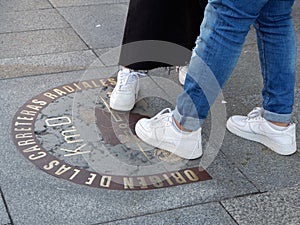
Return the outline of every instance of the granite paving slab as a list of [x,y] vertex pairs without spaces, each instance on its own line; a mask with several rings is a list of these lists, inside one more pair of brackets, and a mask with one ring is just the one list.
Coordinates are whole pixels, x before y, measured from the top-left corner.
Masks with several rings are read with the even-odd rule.
[[299,31],[300,21],[300,16],[299,18],[300,13],[299,9],[300,7],[300,3],[299,1],[295,1],[294,4],[292,13],[294,22],[295,24],[296,31]]
[[[253,25],[251,25],[245,41],[244,46],[252,45],[256,45],[256,31]],[[256,48],[251,48],[254,49]]]
[[93,49],[119,46],[121,43],[127,10],[127,6],[123,4],[102,4],[104,5],[83,6],[79,7],[61,8],[58,9],[61,14],[71,25],[74,29],[87,44]]
[[119,63],[119,59],[121,48],[121,46],[117,46],[119,47],[110,48],[100,49],[95,50],[95,52],[99,58],[100,61],[106,66],[120,66]]
[[85,44],[71,28],[66,28],[64,29],[58,29],[46,30],[32,31],[17,33],[12,33],[0,34],[0,58],[12,58],[25,56],[40,55],[45,54],[66,52],[73,51],[82,50],[86,50],[87,46]]
[[90,5],[107,4],[112,4],[127,3],[130,1],[128,0],[48,0],[56,7],[62,7],[79,6]]
[[238,224],[245,224],[268,225],[279,225],[286,224],[293,225],[300,224],[300,205],[299,201],[300,197],[300,187],[298,186],[293,187],[271,192],[243,197],[222,201],[222,204],[225,208]]
[[15,12],[5,12],[0,14],[0,33],[19,32],[23,31],[38,30],[47,29],[62,28],[66,28],[70,26],[59,14],[55,9],[46,9],[44,10],[23,11]]
[[[275,189],[293,186],[299,184],[300,184],[300,155],[299,151],[291,156],[281,156],[273,152],[269,149],[257,143],[242,139],[238,137],[228,133],[223,143],[223,147],[222,149],[227,158],[231,160],[256,187],[262,192]],[[300,132],[298,128],[296,132]],[[299,138],[296,142],[299,143]]]
[[236,224],[232,218],[228,214],[220,204],[216,203],[210,203],[208,204],[198,205],[174,210],[157,213],[145,216],[128,219],[116,221],[109,223],[102,223],[108,225],[142,225],[140,224],[147,225],[181,225],[185,224],[194,225],[224,225],[222,224],[230,225],[234,225]]
[[[0,152],[0,170],[3,175],[0,182],[14,224],[26,225],[43,224],[91,224],[102,223],[165,211],[220,200],[257,192],[256,188],[234,167],[226,159],[220,151],[215,159],[207,169],[208,173],[212,176],[212,180],[205,181],[173,187],[144,191],[123,191],[109,190],[102,188],[93,188],[72,183],[63,179],[56,178],[40,170],[21,155],[13,143],[9,132],[14,112],[29,99],[45,91],[58,86],[82,79],[99,78],[105,70],[101,68],[85,72],[81,71],[40,76],[1,80],[0,84],[6,88],[0,90],[1,112],[1,125],[0,138],[3,147]],[[157,104],[153,104],[160,109],[164,107]],[[113,74],[111,70],[109,76]]]
[[82,51],[69,52],[63,53],[49,54],[33,56],[27,56],[23,57],[11,58],[0,59],[0,78],[8,78],[35,75],[54,73],[72,71],[79,70],[83,70],[89,68],[93,63],[95,67],[96,66],[94,63],[98,62],[98,67],[103,65],[98,59],[92,51],[88,50],[84,50]]
[[[289,156],[280,156],[261,144],[240,138],[228,132],[228,133],[225,137],[222,150],[228,159],[233,162],[254,185],[261,191],[265,191],[280,188],[292,186],[300,183],[299,176],[300,178],[300,158],[299,147],[297,152],[293,155]],[[261,98],[259,92],[255,93],[248,93],[250,90],[244,89],[238,96],[232,91],[236,85],[233,78],[231,84],[227,86],[224,92],[227,107],[228,117],[232,115],[247,115],[255,106],[260,106]],[[298,125],[300,120],[299,113],[299,101],[296,100],[292,120]],[[296,99],[300,99],[300,89],[296,87]],[[297,145],[299,146],[300,139],[297,134],[296,138]],[[300,132],[299,126],[296,126],[296,134]],[[253,89],[259,88],[253,86]],[[244,79],[248,79],[245,76]]]
[[116,48],[111,48],[95,49],[94,51],[97,56],[98,56],[102,63],[106,66],[117,66],[119,62],[119,58],[121,47],[114,47]]
[[37,9],[43,9],[52,8],[51,4],[46,0],[5,0],[0,0],[0,12],[17,11],[21,11]]
[[[300,140],[297,134],[296,140],[298,144],[298,152],[291,156],[282,156],[278,155],[262,145],[251,141],[246,140],[231,134],[228,132],[224,141],[222,150],[228,159],[232,161],[255,186],[262,192],[274,189],[287,187],[296,185],[300,183],[300,161],[299,146]],[[232,115],[247,115],[254,107],[261,106],[262,99],[261,92],[263,85],[260,67],[258,52],[256,44],[246,44],[243,49],[241,56],[235,69],[230,79],[223,90],[223,93],[225,98],[228,117]],[[295,103],[292,121],[299,124],[300,102],[297,100],[300,99],[300,92],[299,83],[297,83],[295,93]],[[296,133],[300,133],[300,127],[296,125]],[[299,71],[300,63],[298,59],[297,64],[297,71]],[[254,30],[250,30],[249,36],[253,36]],[[250,78],[252,82],[248,82]]]
[[[300,79],[299,72],[296,72],[296,87],[300,88]],[[297,71],[299,71],[300,67],[300,58],[298,57],[297,58]],[[300,38],[298,38],[297,41],[297,46],[300,46]],[[298,47],[297,54],[298,55],[300,54],[300,51]]]

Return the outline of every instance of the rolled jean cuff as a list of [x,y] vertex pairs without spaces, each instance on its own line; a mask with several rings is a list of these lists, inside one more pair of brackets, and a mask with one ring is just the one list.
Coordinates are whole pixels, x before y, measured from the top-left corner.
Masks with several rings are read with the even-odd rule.
[[263,112],[263,116],[266,120],[274,122],[286,123],[290,123],[291,121],[291,114],[280,114],[272,112],[265,110]]
[[173,113],[173,118],[182,125],[185,129],[195,131],[199,129],[202,125],[204,121],[198,118],[189,117],[185,117],[179,113],[177,107],[173,110],[172,115]]

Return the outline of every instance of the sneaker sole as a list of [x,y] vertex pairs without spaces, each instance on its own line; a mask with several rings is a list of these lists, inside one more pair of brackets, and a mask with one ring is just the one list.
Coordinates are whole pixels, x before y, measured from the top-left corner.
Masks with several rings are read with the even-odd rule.
[[[112,100],[110,99],[109,105],[111,109],[119,111],[125,111],[123,112],[130,111],[134,108],[135,104],[135,102],[130,103],[132,104],[121,105],[123,104],[118,104],[114,101],[110,101]],[[138,92],[139,87],[137,87],[137,90],[135,94],[135,99],[137,99],[138,95],[139,90]]]
[[182,158],[191,160],[192,159],[196,159],[202,156],[203,153],[202,150],[197,153],[196,154],[196,150],[194,149],[192,154],[187,155],[174,151],[175,147],[168,144],[163,144],[165,143],[159,144],[155,144],[155,142],[153,139],[149,139],[148,137],[144,135],[143,129],[139,122],[138,122],[135,127],[135,131],[138,137],[143,141],[148,144],[152,146],[166,150]]
[[119,105],[112,102],[110,102],[110,108],[114,109],[112,110],[123,111],[131,111],[134,107],[135,103],[130,105]]
[[[295,142],[292,146],[288,145],[283,145],[274,143],[273,141],[268,138],[264,136],[260,136],[242,131],[236,127],[235,128],[235,124],[231,121],[231,118],[228,119],[226,126],[229,131],[234,134],[245,139],[246,139],[260,143],[266,146],[272,150],[273,151],[281,155],[285,155],[285,156],[294,154],[297,151]],[[289,149],[287,150],[282,150],[284,149]]]

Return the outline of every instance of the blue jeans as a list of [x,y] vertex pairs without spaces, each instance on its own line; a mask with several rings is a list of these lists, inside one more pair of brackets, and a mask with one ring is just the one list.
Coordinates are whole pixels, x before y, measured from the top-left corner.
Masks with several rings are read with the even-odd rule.
[[263,101],[262,106],[264,110],[264,118],[270,121],[279,122],[290,122],[292,110],[294,102],[294,93],[296,62],[296,38],[291,13],[294,0],[208,0],[208,4],[205,11],[204,19],[200,28],[200,34],[196,42],[189,66],[183,92],[177,97],[177,105],[173,113],[174,117],[185,129],[196,130],[200,127],[207,116],[210,108],[227,80],[231,74],[238,60],[247,34],[252,24],[254,25],[257,35],[257,43],[259,51],[264,87],[262,91]]

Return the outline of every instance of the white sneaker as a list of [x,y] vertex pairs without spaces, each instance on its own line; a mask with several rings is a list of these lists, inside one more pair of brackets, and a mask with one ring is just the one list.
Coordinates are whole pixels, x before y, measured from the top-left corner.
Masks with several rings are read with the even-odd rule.
[[178,72],[179,83],[180,81],[181,85],[184,85],[185,81],[188,68],[188,66],[179,66],[176,68]]
[[129,111],[134,107],[136,99],[138,95],[139,87],[139,75],[146,75],[138,72],[133,72],[126,68],[122,68],[118,73],[117,78],[117,83],[111,95],[110,100],[110,107],[115,110],[124,111]]
[[144,118],[138,121],[135,127],[135,130],[138,137],[149,145],[166,150],[179,156],[186,159],[194,159],[198,158],[202,155],[201,134],[201,128],[196,131],[192,132],[184,132],[180,131],[174,123],[171,111],[169,108],[163,110],[155,116],[153,118],[147,119]]
[[231,132],[243,138],[258,142],[268,147],[272,150],[281,155],[290,155],[296,152],[296,137],[295,124],[291,124],[287,127],[280,130],[275,128],[275,125],[271,123],[262,117],[262,108],[257,107],[249,113],[247,117],[245,116],[233,116],[228,119],[227,124],[227,129]]

